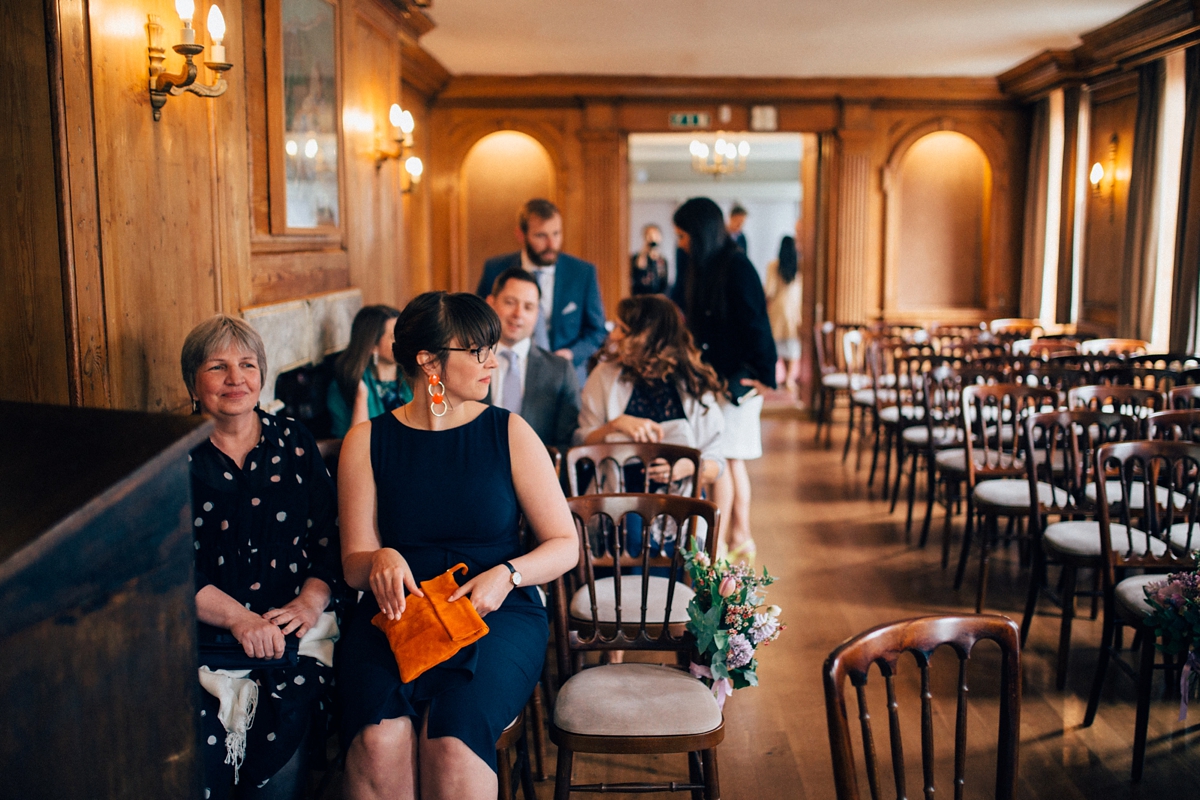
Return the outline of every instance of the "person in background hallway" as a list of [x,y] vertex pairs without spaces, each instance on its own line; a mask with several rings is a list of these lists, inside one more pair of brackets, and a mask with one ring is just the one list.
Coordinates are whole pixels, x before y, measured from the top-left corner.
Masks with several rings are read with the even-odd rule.
[[723,401],[724,427],[722,450],[729,467],[717,483],[714,498],[723,511],[723,542],[728,542],[730,558],[752,561],[756,549],[751,533],[749,520],[751,491],[745,460],[762,457],[760,418],[765,388],[774,386],[776,355],[762,284],[754,268],[728,235],[721,209],[709,198],[693,198],[684,203],[674,214],[678,245],[688,252],[690,265],[682,293],[687,324],[705,360],[729,386],[727,396]]
[[[704,363],[678,307],[664,296],[653,295],[623,299],[618,306],[616,325],[584,387],[577,439],[581,445],[617,441],[662,442],[700,449],[702,457],[700,483],[710,484],[717,479],[724,465],[720,441],[725,422],[717,397],[726,389],[711,366]],[[678,461],[675,474],[669,476],[666,461],[649,465],[650,486],[682,482],[692,477],[690,461]],[[684,494],[690,489],[690,485],[672,487],[674,493]],[[648,488],[626,486],[626,491],[652,491]]]
[[562,241],[562,217],[557,207],[548,200],[535,199],[527,202],[520,211],[518,222],[519,235],[524,245],[520,251],[487,260],[476,292],[482,299],[491,293],[495,280],[503,271],[512,267],[522,267],[533,274],[538,281],[542,294],[539,318],[535,327],[533,341],[539,346],[571,361],[576,371],[579,386],[586,380],[586,363],[605,340],[607,332],[595,265],[560,252]]
[[[415,400],[348,432],[339,459],[339,502],[346,583],[364,593],[347,624],[339,655],[343,745],[347,747],[343,796],[350,800],[437,798],[492,800],[498,796],[495,742],[528,701],[541,675],[549,636],[547,611],[535,587],[554,580],[578,563],[579,543],[568,506],[543,444],[522,417],[483,403],[498,363],[492,349],[500,337],[500,321],[483,300],[470,293],[429,292],[412,299],[396,322],[394,356],[412,384],[424,387]],[[405,614],[407,595],[421,593],[420,585],[462,562],[469,570],[449,600],[471,602],[489,628],[487,635],[405,684],[385,635],[370,622],[378,611],[395,620]],[[532,531],[531,550],[524,552],[520,534],[522,514]]]
[[631,295],[660,294],[666,292],[668,283],[668,263],[661,251],[662,237],[661,229],[652,223],[643,227],[643,246],[639,251],[631,256]]
[[490,387],[486,402],[522,415],[545,445],[557,448],[563,455],[571,445],[579,411],[579,393],[574,369],[569,361],[533,344],[532,339],[540,302],[540,289],[532,275],[519,267],[512,267],[499,275],[486,301],[500,318],[500,338],[496,353],[500,366]]
[[771,328],[779,358],[776,371],[777,381],[781,376],[788,391],[795,395],[799,373],[801,349],[799,334],[801,315],[802,284],[798,272],[798,255],[795,239],[786,235],[781,242],[778,258],[768,266],[765,291]]
[[727,230],[730,237],[734,243],[743,255],[748,254],[746,238],[743,230],[745,221],[748,213],[744,207],[735,202],[730,211]]
[[332,436],[339,439],[354,425],[396,408],[412,399],[412,392],[398,372],[392,353],[394,326],[400,310],[386,305],[364,306],[356,315],[352,326],[350,344],[334,363],[335,380],[329,387],[327,403],[332,419]]
[[[331,638],[336,638],[336,623],[326,610],[339,595],[342,584],[335,489],[312,436],[299,422],[260,411],[257,406],[267,363],[261,338],[245,321],[220,314],[193,328],[181,350],[181,372],[196,411],[210,416],[216,425],[209,439],[191,452],[189,461],[192,495],[200,674],[200,718],[204,797],[297,800],[304,791],[306,745],[310,732],[322,742],[327,726],[333,680]],[[312,630],[327,643],[324,654],[313,655],[297,641]],[[234,655],[215,662],[212,648],[232,634]],[[282,658],[287,650],[294,655],[293,665],[249,666]],[[236,768],[227,758],[241,750],[245,760]],[[256,711],[245,708],[252,693],[257,692]]]

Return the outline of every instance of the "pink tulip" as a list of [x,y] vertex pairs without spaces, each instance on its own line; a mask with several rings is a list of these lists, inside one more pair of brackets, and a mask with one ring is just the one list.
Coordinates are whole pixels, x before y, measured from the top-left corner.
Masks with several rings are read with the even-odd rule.
[[723,598],[727,598],[735,592],[738,588],[736,579],[732,576],[727,575],[721,582],[718,589],[718,594]]

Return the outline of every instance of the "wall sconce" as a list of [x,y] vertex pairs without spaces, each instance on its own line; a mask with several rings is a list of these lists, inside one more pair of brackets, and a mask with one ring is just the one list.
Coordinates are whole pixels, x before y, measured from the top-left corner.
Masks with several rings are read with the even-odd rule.
[[423,171],[423,164],[420,158],[411,154],[413,147],[413,134],[415,123],[411,112],[403,109],[397,104],[392,104],[389,111],[389,121],[392,133],[391,137],[395,147],[385,148],[377,141],[375,152],[375,161],[377,170],[389,159],[396,159],[402,162],[405,179],[401,191],[409,194],[419,182]]
[[212,98],[224,94],[228,86],[223,76],[233,65],[225,61],[226,55],[223,43],[226,32],[226,24],[221,10],[215,4],[210,7],[207,19],[207,28],[212,39],[211,60],[203,62],[205,66],[217,74],[217,80],[212,84],[195,84],[198,68],[192,58],[204,52],[205,46],[195,43],[195,29],[191,26],[195,8],[194,0],[176,0],[176,9],[183,23],[180,33],[180,43],[173,46],[173,50],[185,58],[184,70],[175,74],[164,73],[165,50],[162,45],[163,30],[157,15],[148,15],[148,25],[150,73],[149,88],[154,121],[158,121],[168,97],[190,92],[198,96]]
[[1115,219],[1116,152],[1119,140],[1115,132],[1110,139],[1106,159],[1107,165],[1098,161],[1093,164],[1089,173],[1089,181],[1092,187],[1093,195],[1097,200],[1106,200],[1109,206],[1110,220]]

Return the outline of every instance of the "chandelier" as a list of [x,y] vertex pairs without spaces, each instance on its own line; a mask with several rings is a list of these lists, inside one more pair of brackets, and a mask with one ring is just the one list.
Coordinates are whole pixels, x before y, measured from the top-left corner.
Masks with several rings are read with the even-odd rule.
[[722,132],[718,132],[718,137],[711,149],[708,144],[697,139],[692,140],[688,148],[692,158],[692,167],[694,171],[716,177],[736,172],[744,172],[750,149],[749,141],[743,140],[737,143],[726,138]]

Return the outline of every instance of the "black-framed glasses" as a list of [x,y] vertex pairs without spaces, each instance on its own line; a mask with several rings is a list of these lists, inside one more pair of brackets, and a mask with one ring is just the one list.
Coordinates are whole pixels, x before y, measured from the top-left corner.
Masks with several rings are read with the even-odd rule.
[[494,351],[494,347],[489,345],[487,346],[481,346],[473,348],[458,348],[448,347],[443,349],[449,351],[466,352],[472,354],[476,359],[479,364],[484,364],[492,355]]

